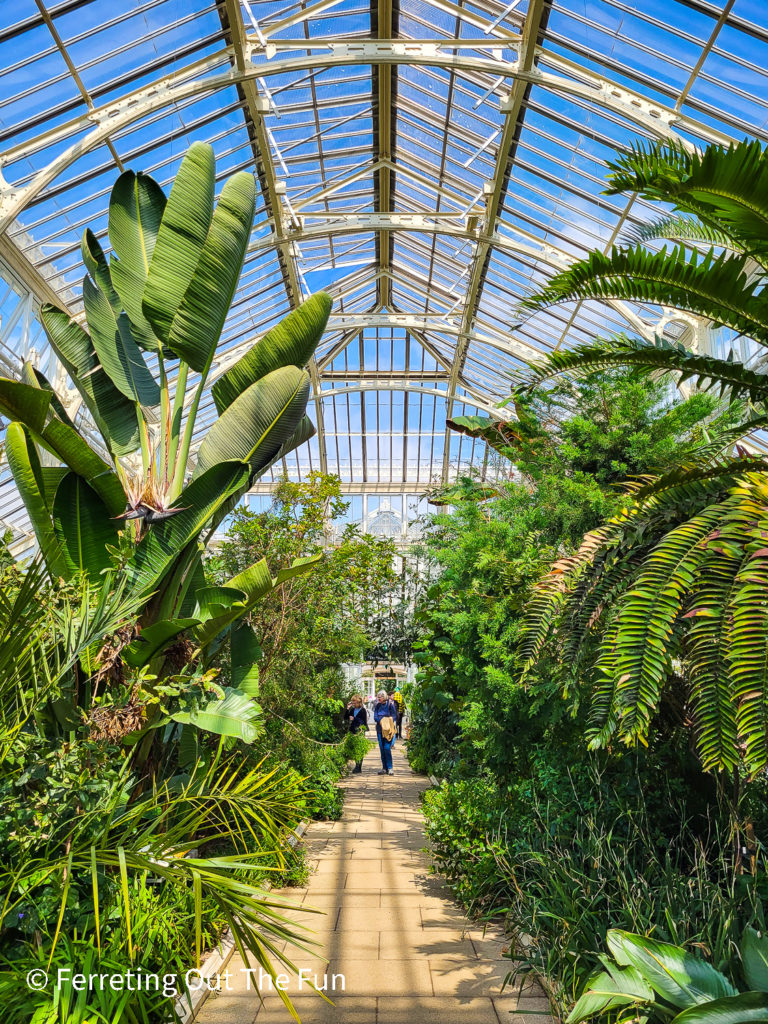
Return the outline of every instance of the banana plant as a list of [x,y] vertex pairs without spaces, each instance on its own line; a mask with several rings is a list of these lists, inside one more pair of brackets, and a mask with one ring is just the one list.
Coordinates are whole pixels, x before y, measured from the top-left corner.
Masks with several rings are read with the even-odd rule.
[[601,956],[604,970],[593,974],[565,1024],[576,1024],[597,1017],[620,1021],[646,1020],[655,1024],[748,1024],[768,1021],[768,938],[748,926],[742,939],[740,953],[744,987],[742,991],[710,963],[677,946],[620,930],[608,931],[607,942],[612,958]]
[[[255,202],[255,176],[242,171],[227,180],[214,204],[215,168],[212,147],[195,142],[185,155],[168,197],[149,175],[126,170],[116,181],[109,200],[109,255],[90,229],[82,237],[84,324],[52,305],[42,306],[41,320],[52,347],[72,381],[87,417],[74,417],[71,404],[28,362],[19,381],[0,377],[0,413],[7,418],[6,457],[51,577],[69,579],[80,573],[95,577],[119,566],[129,594],[139,599],[139,635],[125,652],[126,664],[161,671],[164,650],[184,630],[193,630],[204,659],[261,596],[278,583],[260,562],[215,594],[205,593],[202,557],[205,542],[258,477],[315,433],[306,411],[311,382],[306,367],[324,331],[332,302],[323,291],[310,297],[213,381],[212,376],[223,326],[237,287],[251,233]],[[210,388],[218,416],[193,453],[197,417],[202,395]],[[296,573],[312,567],[306,560],[293,568]]]

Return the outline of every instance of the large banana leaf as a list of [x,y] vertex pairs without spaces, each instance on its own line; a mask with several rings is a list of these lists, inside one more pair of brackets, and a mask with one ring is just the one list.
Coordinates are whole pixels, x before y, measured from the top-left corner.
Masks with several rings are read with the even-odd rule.
[[64,365],[92,415],[111,452],[116,457],[134,452],[140,447],[139,428],[135,407],[115,386],[101,367],[91,340],[84,330],[63,311],[46,303],[41,309],[41,320],[52,347]]
[[265,559],[261,559],[229,580],[225,585],[226,590],[242,591],[245,596],[243,600],[233,602],[228,608],[217,615],[213,615],[200,625],[196,631],[196,636],[200,645],[204,647],[213,641],[234,623],[242,618],[264,597],[276,587],[287,580],[311,570],[321,560],[322,554],[294,560],[291,566],[280,570],[273,580]]
[[221,462],[238,459],[249,463],[255,473],[273,459],[282,446],[294,433],[304,414],[309,394],[310,378],[306,372],[291,365],[275,371],[255,383],[238,397],[214,424],[200,446],[194,478]]
[[672,1024],[764,1024],[768,1019],[768,995],[762,992],[745,992],[735,996],[722,998],[699,1004],[688,1008],[673,1018]]
[[118,539],[117,524],[110,517],[104,502],[82,477],[70,471],[60,482],[57,488],[52,511],[55,531],[60,544],[68,558],[72,571],[80,571],[94,577],[110,566],[110,557],[106,546],[116,544]]
[[196,601],[194,614],[201,621],[205,621],[213,617],[220,615],[237,602],[242,602],[245,596],[242,590],[237,589],[227,586],[206,586],[196,591],[195,596]]
[[50,397],[50,407],[57,416],[65,423],[72,425],[72,422],[61,401],[46,377],[42,372],[35,367],[30,361],[25,361],[22,365],[22,381],[28,385],[34,387],[41,389],[48,393]]
[[149,528],[147,534],[137,546],[127,564],[125,571],[132,589],[146,593],[155,589],[183,549],[197,537],[209,519],[228,498],[246,489],[250,475],[248,467],[241,462],[230,461],[221,463],[199,477],[186,487],[175,504],[181,510],[177,515]]
[[145,407],[157,406],[160,401],[160,388],[145,363],[141,352],[132,336],[127,316],[121,312],[117,317],[105,294],[91,282],[87,275],[83,282],[83,298],[92,341],[102,367],[121,394]]
[[198,620],[194,618],[182,618],[171,620],[163,620],[144,628],[139,636],[130,643],[122,652],[122,659],[131,667],[138,668],[147,664],[185,630],[198,624]]
[[706,961],[676,946],[613,928],[607,935],[608,945],[616,961],[623,966],[633,966],[657,993],[674,1006],[681,1009],[710,1000],[737,995],[737,991],[727,978]]
[[148,175],[126,171],[117,180],[112,190],[109,208],[109,235],[114,254],[110,264],[111,279],[134,329],[135,340],[144,348],[158,349],[158,342],[142,308],[142,298],[160,224],[166,204],[166,197],[159,185]]
[[251,626],[246,622],[241,622],[231,633],[230,643],[231,657],[230,661],[232,685],[240,691],[251,697],[257,697],[259,690],[259,675],[258,662],[262,653],[258,640]]
[[764,934],[760,936],[754,928],[748,926],[743,935],[740,949],[743,971],[750,989],[768,993],[768,935]]
[[179,712],[170,716],[173,720],[185,725],[193,725],[201,729],[223,736],[233,737],[251,744],[257,737],[259,731],[255,722],[261,713],[260,707],[247,695],[231,688],[226,687],[224,700],[212,700],[199,709],[191,712]]
[[125,510],[126,497],[119,479],[113,469],[91,448],[73,426],[54,418],[48,422],[39,437],[40,443],[64,462],[73,471],[85,479],[103,500],[111,517],[119,515]]
[[28,514],[48,569],[52,576],[67,578],[70,574],[67,559],[55,533],[50,511],[45,498],[45,492],[40,463],[35,444],[28,429],[22,423],[12,422],[7,426],[5,442],[5,454],[18,491]]
[[318,292],[310,297],[274,327],[213,384],[212,391],[217,410],[221,414],[241,394],[258,380],[277,369],[291,365],[302,368],[308,364],[324,332],[332,305],[332,298],[326,292]]
[[51,394],[40,388],[6,378],[0,378],[0,413],[8,419],[21,422],[37,433],[41,432],[44,426],[51,400]]
[[62,480],[70,471],[67,467],[63,466],[49,467],[51,466],[41,466],[41,477],[43,485],[43,492],[47,506],[52,509],[57,489]]
[[81,241],[81,251],[84,263],[90,277],[106,298],[116,317],[123,309],[123,304],[113,285],[109,265],[101,246],[91,229],[86,228]]
[[210,364],[232,301],[242,267],[253,221],[255,202],[255,180],[251,173],[241,172],[228,180],[223,187],[194,275],[174,317],[168,335],[168,345],[196,371],[203,372]]
[[305,414],[294,432],[284,443],[273,458],[264,466],[260,470],[261,473],[265,473],[288,454],[312,438],[316,432],[315,424]]
[[193,143],[181,163],[165,207],[157,234],[144,290],[142,304],[143,313],[162,342],[167,342],[173,320],[196,270],[212,219],[215,171],[213,149],[204,143]]

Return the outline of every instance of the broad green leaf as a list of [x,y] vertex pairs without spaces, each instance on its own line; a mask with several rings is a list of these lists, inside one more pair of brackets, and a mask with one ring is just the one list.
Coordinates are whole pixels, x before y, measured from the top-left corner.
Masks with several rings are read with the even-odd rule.
[[226,582],[225,587],[239,590],[244,592],[249,602],[256,600],[270,591],[273,587],[273,580],[267,564],[266,559],[262,558],[236,575]]
[[314,555],[303,557],[294,560],[290,566],[279,570],[274,580],[275,587],[280,584],[309,571],[315,566],[322,561],[323,557],[322,553]]
[[50,343],[81,394],[108,446],[114,456],[126,455],[138,450],[140,446],[139,428],[135,407],[115,386],[101,367],[91,340],[84,330],[63,311],[47,304],[41,307],[41,319]]
[[608,945],[615,959],[622,965],[635,967],[654,990],[673,1005],[682,1009],[700,1003],[726,996],[736,995],[737,991],[726,978],[710,964],[678,947],[619,930],[609,930],[607,937]]
[[653,1001],[654,994],[651,988],[647,985],[638,971],[631,967],[626,967],[612,972],[599,972],[590,979],[584,991],[566,1020],[566,1024],[576,1024],[600,1013],[622,1006]]
[[124,512],[126,504],[126,497],[119,479],[114,471],[87,443],[73,427],[57,419],[51,419],[40,435],[41,444],[63,461],[73,471],[88,481],[90,485],[102,498],[111,516],[118,516]]
[[70,574],[68,562],[56,535],[50,511],[46,501],[40,463],[36,448],[28,429],[20,423],[12,422],[7,426],[5,442],[5,455],[17,489],[26,509],[50,574],[54,577],[68,578]]
[[721,998],[690,1007],[673,1018],[672,1024],[764,1024],[768,1019],[768,995],[763,992],[746,992],[734,996]]
[[198,624],[198,620],[194,618],[183,618],[171,620],[163,620],[146,627],[141,632],[122,652],[122,658],[130,667],[139,668],[146,665],[182,632]]
[[265,559],[261,559],[232,578],[225,585],[227,590],[235,589],[244,593],[246,598],[242,601],[233,603],[227,610],[216,616],[210,618],[199,627],[196,634],[201,646],[206,646],[236,621],[243,618],[259,601],[278,585],[293,577],[307,572],[322,559],[322,554],[294,560],[293,565],[279,571],[277,577],[272,578]]
[[81,243],[81,251],[84,263],[91,278],[106,298],[116,316],[123,310],[123,305],[119,296],[113,287],[110,270],[102,248],[93,232],[87,228],[84,232]]
[[118,539],[118,530],[103,501],[84,479],[70,471],[59,483],[53,505],[53,518],[55,531],[60,543],[68,558],[74,571],[81,571],[94,577],[111,565],[107,545],[114,545]]
[[30,385],[6,378],[0,378],[0,413],[8,419],[22,422],[35,432],[40,433],[43,429],[51,401],[51,394],[45,390]]
[[143,294],[160,224],[166,204],[166,197],[159,185],[148,175],[126,171],[117,180],[112,190],[109,209],[109,233],[113,254],[110,266],[111,278],[133,327],[135,340],[144,348],[158,350],[158,341],[142,310]]
[[745,930],[741,944],[741,955],[744,975],[750,988],[756,991],[768,992],[768,935],[760,936],[754,928],[748,926]]
[[291,365],[301,368],[309,363],[325,329],[332,305],[332,298],[326,292],[318,292],[310,297],[265,334],[262,338],[213,384],[212,391],[217,410],[221,414],[241,394],[257,381],[277,369]]
[[160,388],[146,365],[142,354],[132,336],[127,316],[123,312],[117,317],[102,291],[86,276],[83,282],[83,298],[92,340],[102,367],[119,391],[130,400],[147,407],[157,406],[160,401]]
[[241,602],[245,599],[244,591],[230,587],[208,586],[197,591],[195,595],[196,601],[194,614],[202,622],[213,617],[220,615],[237,602]]
[[241,622],[231,633],[230,642],[231,656],[230,660],[232,684],[235,688],[249,696],[254,697],[258,696],[259,688],[259,671],[258,664],[262,651],[255,633],[250,625],[246,622]]
[[23,382],[29,385],[43,389],[50,395],[50,407],[57,416],[65,423],[72,425],[72,422],[60,399],[44,374],[29,362],[25,361],[22,367],[22,378]]
[[181,712],[171,715],[172,720],[185,725],[193,725],[200,729],[219,735],[233,737],[251,744],[257,737],[259,731],[255,722],[261,713],[260,707],[246,695],[231,688],[226,687],[224,700],[212,700],[198,710],[190,712]]
[[168,335],[168,345],[196,371],[203,372],[210,364],[235,292],[242,267],[253,221],[255,202],[255,181],[252,173],[242,172],[227,180],[223,188],[194,275],[174,317]]
[[53,504],[58,487],[62,480],[71,471],[65,466],[41,466],[41,476],[43,484],[43,491],[46,503],[49,508],[53,508]]
[[294,433],[304,414],[309,394],[310,379],[306,372],[292,366],[277,370],[258,381],[239,396],[213,425],[201,444],[193,479],[221,462],[238,459],[249,463],[253,473],[259,472],[276,455],[280,448]]
[[196,270],[212,219],[215,171],[213,150],[208,144],[194,143],[189,149],[181,163],[164,210],[155,242],[142,300],[143,313],[160,339],[167,342],[173,320]]
[[249,478],[248,467],[241,462],[231,461],[217,465],[186,486],[175,505],[182,510],[177,515],[151,527],[136,548],[125,569],[131,588],[143,592],[150,592],[156,588],[183,549],[196,538],[216,510],[231,496],[246,489]]
[[294,432],[280,448],[276,454],[267,465],[261,467],[260,472],[265,473],[288,454],[312,438],[316,432],[315,424],[305,414]]

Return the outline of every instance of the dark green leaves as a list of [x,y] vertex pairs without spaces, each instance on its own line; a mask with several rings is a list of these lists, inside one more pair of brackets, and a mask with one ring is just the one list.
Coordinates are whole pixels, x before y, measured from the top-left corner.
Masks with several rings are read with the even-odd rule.
[[90,338],[65,312],[49,305],[44,305],[41,310],[41,319],[51,344],[82,396],[113,455],[120,456],[136,451],[139,447],[138,423],[135,406],[115,386],[101,366]]
[[332,305],[332,298],[326,292],[319,292],[310,297],[275,326],[217,381],[213,384],[212,391],[217,410],[220,414],[242,393],[258,380],[277,369],[291,365],[301,368],[308,364],[324,332]]
[[103,501],[84,479],[70,471],[61,481],[57,488],[52,511],[55,531],[61,545],[66,554],[73,571],[80,571],[95,576],[110,565],[108,546],[117,543],[117,527]]
[[201,373],[210,364],[227,314],[229,310],[243,263],[253,220],[255,200],[255,182],[252,174],[241,172],[228,180],[224,186],[193,276],[169,327],[167,341],[170,347],[194,369]]
[[83,282],[83,297],[92,340],[102,367],[121,394],[132,401],[148,407],[156,406],[160,400],[160,389],[146,365],[142,354],[133,338],[127,316],[123,312],[115,317],[115,312],[103,292],[86,277]]
[[166,197],[159,185],[150,176],[126,170],[117,180],[112,190],[109,209],[109,235],[114,254],[110,264],[111,279],[133,326],[135,339],[145,348],[157,349],[158,345],[152,328],[145,316],[142,307],[143,294],[161,220],[166,204]]
[[309,394],[309,374],[290,365],[275,371],[254,384],[235,400],[212,427],[200,446],[194,478],[221,462],[236,459],[249,463],[253,472],[257,472],[275,456],[281,447],[293,434],[303,417]]
[[144,314],[161,340],[167,343],[173,320],[196,270],[212,219],[215,169],[212,147],[194,142],[183,159],[168,198],[156,236],[143,296],[142,307]]

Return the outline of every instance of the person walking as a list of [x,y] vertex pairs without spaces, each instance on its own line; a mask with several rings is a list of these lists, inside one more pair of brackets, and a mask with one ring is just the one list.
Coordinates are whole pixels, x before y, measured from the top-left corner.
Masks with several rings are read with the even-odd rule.
[[404,696],[399,687],[390,695],[397,705],[397,717],[396,721],[397,729],[397,738],[402,739],[403,717],[406,706]]
[[393,767],[392,750],[395,744],[396,732],[397,704],[388,695],[386,691],[382,690],[377,693],[377,700],[373,711],[382,762],[382,769],[377,774],[394,775]]
[[[356,734],[360,731],[366,732],[368,721],[368,713],[364,706],[362,695],[354,695],[347,707],[344,713],[344,719],[349,721],[349,733]],[[362,758],[355,765],[353,773],[362,773]]]

